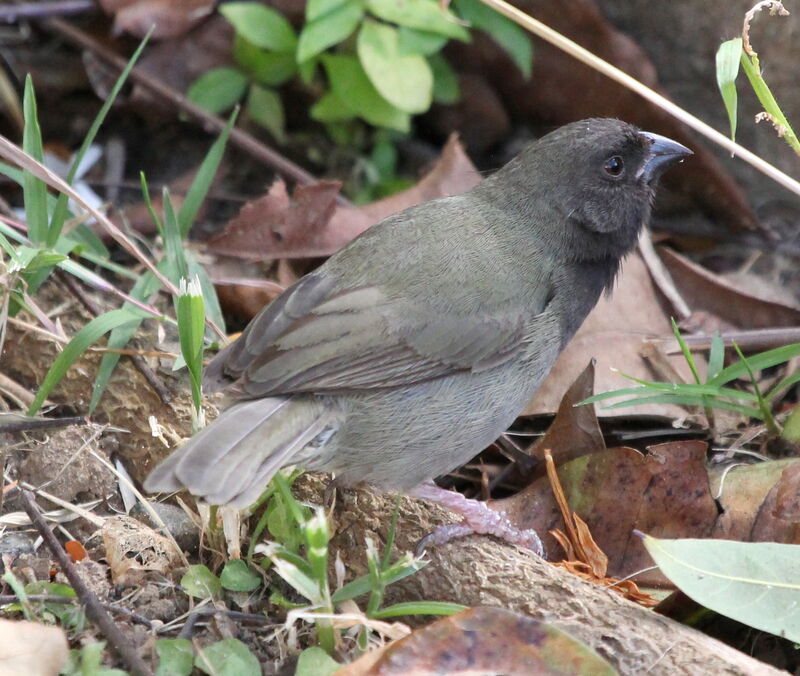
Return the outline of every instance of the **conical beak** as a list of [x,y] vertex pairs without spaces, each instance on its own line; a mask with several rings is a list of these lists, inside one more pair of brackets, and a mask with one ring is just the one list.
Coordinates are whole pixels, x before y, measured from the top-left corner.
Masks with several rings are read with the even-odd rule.
[[680,162],[686,157],[691,156],[693,152],[681,144],[666,137],[651,132],[639,132],[650,144],[650,153],[641,170],[647,181],[651,181],[659,177],[669,167]]

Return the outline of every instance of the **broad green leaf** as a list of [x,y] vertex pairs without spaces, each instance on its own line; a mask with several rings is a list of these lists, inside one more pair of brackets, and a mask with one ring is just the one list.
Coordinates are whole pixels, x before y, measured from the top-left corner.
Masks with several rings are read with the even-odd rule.
[[200,564],[190,565],[181,579],[180,584],[186,593],[192,597],[201,599],[212,598],[219,598],[222,593],[222,586],[219,578],[210,571],[205,565]]
[[239,592],[249,592],[254,590],[261,584],[262,580],[261,576],[256,573],[241,559],[231,559],[226,562],[220,575],[220,581],[224,589]]
[[775,634],[796,643],[800,640],[800,546],[767,542],[750,543],[712,539],[690,539],[668,540],[645,536],[644,545],[663,573],[686,594],[701,605],[757,629]]
[[219,67],[207,71],[191,84],[187,93],[187,98],[203,108],[215,114],[229,109],[242,99],[248,85],[246,76],[237,69],[228,67]]
[[333,674],[343,666],[338,663],[319,646],[312,646],[302,651],[298,658],[294,676],[329,676]]
[[367,7],[370,12],[383,20],[412,28],[436,33],[465,42],[469,41],[469,33],[464,27],[460,25],[459,20],[452,12],[443,8],[437,0],[367,0]]
[[302,30],[298,41],[297,52],[297,62],[302,63],[322,52],[328,48],[343,41],[354,31],[364,14],[363,6],[358,1],[350,0],[316,19],[306,23]]
[[328,91],[311,107],[309,113],[312,118],[322,122],[338,122],[352,119],[355,117],[354,112],[332,91]]
[[258,660],[244,643],[236,639],[228,638],[205,647],[195,660],[195,666],[202,671],[210,676],[262,676],[262,670]]
[[156,653],[159,659],[158,665],[155,676],[189,676],[193,669],[194,656],[192,642],[187,639],[162,639],[157,640],[155,644]]
[[[74,157],[65,179],[67,184],[72,185],[82,160],[94,141],[98,132],[135,64],[138,60],[151,35],[153,29],[151,28],[144,37],[115,82],[101,108],[95,117],[80,146]],[[47,244],[51,247],[55,245],[59,237],[68,214],[68,196],[64,193],[59,195],[50,221]],[[85,240],[93,232],[83,225],[82,233]],[[105,248],[95,235],[95,244],[100,243],[102,253]],[[73,235],[77,234],[73,230]],[[108,255],[107,250],[104,255]]]
[[178,213],[177,219],[181,238],[186,238],[201,206],[207,195],[225,151],[226,144],[238,114],[234,111],[230,116],[225,126],[210,148],[193,179]]
[[247,109],[250,117],[267,130],[280,145],[286,142],[285,123],[285,116],[282,101],[277,91],[253,84],[248,95]]
[[102,336],[113,329],[134,322],[139,322],[145,315],[141,310],[116,309],[103,314],[93,319],[78,331],[55,360],[45,377],[28,411],[29,416],[35,415],[51,391],[62,379],[70,367],[88,348],[92,344]]
[[483,30],[491,36],[495,42],[507,52],[526,79],[531,77],[533,54],[532,41],[528,33],[521,28],[515,23],[479,0],[456,0],[455,6],[461,18],[471,23],[473,27]]
[[434,102],[447,105],[456,103],[460,99],[461,95],[460,88],[457,76],[443,55],[439,54],[434,54],[427,58],[433,74],[433,90],[432,94]]
[[418,55],[429,56],[440,51],[447,41],[447,37],[433,32],[414,29],[402,25],[398,30],[398,50],[401,55]]
[[307,0],[305,12],[305,17],[307,22],[313,21],[331,12],[344,4],[354,2],[354,0]]
[[257,3],[247,2],[233,2],[220,5],[219,11],[234,27],[236,32],[258,47],[278,52],[293,52],[297,44],[297,39],[293,28],[286,18],[279,12],[273,9]]
[[384,99],[399,109],[409,113],[421,113],[428,110],[432,101],[433,75],[427,60],[421,55],[401,55],[398,48],[398,32],[395,28],[367,19],[362,25],[357,40],[357,52],[362,65],[372,83]]
[[271,52],[263,50],[253,44],[237,33],[234,39],[233,53],[236,61],[253,79],[262,84],[270,86],[279,86],[289,81],[297,71],[297,65],[294,52]]
[[731,137],[734,141],[737,125],[737,111],[738,97],[735,82],[738,74],[742,52],[742,38],[739,37],[722,43],[716,54],[716,78],[730,122]]
[[[47,203],[47,190],[44,182],[26,170],[23,174],[23,196],[28,236],[32,243],[36,245],[46,245],[48,224]],[[23,100],[24,128],[22,148],[25,152],[41,163],[43,159],[43,148],[41,130],[39,124],[34,88],[31,76],[27,75],[25,81]]]
[[391,128],[406,133],[410,128],[410,114],[398,109],[383,98],[373,85],[356,57],[345,55],[324,54],[322,60],[333,92],[355,115],[376,126]]

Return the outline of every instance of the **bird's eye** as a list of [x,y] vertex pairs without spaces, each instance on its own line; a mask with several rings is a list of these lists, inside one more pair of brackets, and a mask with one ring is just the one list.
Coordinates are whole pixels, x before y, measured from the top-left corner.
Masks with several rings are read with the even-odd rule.
[[605,172],[614,178],[621,176],[624,170],[624,164],[622,158],[619,156],[612,156],[606,160],[603,166]]

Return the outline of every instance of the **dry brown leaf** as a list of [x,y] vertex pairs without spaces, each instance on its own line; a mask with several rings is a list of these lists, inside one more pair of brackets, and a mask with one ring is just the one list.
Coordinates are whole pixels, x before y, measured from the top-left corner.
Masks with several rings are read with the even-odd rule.
[[609,664],[586,646],[560,630],[525,615],[500,608],[477,607],[439,620],[416,631],[410,635],[363,656],[359,660],[336,671],[334,676],[430,676],[434,674],[447,674],[453,676],[489,676],[501,673],[510,676],[565,676],[578,673],[609,676],[615,673]]
[[181,563],[179,555],[171,541],[132,517],[120,515],[108,518],[102,528],[101,533],[112,578],[115,583],[124,583],[130,571],[146,570],[166,573]]
[[790,303],[788,297],[782,303],[775,300],[787,295],[774,289],[765,294],[763,288],[755,289],[738,288],[725,278],[715,274],[666,247],[659,247],[658,251],[667,266],[676,286],[684,298],[695,312],[701,311],[710,314],[728,324],[741,329],[749,329],[800,326],[800,308]]
[[155,26],[153,37],[157,39],[177,37],[185,33],[212,12],[216,3],[212,0],[100,0],[100,5],[106,12],[114,15],[114,33],[127,32],[138,38],[142,38],[150,30],[151,26]]
[[773,515],[777,518],[788,521],[796,522],[800,521],[800,463],[793,463],[784,469],[777,486],[776,503]]
[[451,136],[434,168],[414,186],[404,191],[362,207],[336,207],[335,200],[340,184],[328,181],[306,186],[297,186],[290,200],[284,183],[279,181],[272,185],[267,195],[245,205],[237,216],[229,222],[224,231],[208,241],[208,250],[213,253],[255,261],[273,260],[279,258],[305,258],[330,256],[372,225],[391,215],[411,206],[440,197],[463,193],[480,183],[480,175],[471,163],[456,138]]
[[68,645],[66,635],[61,628],[30,621],[14,621],[7,619],[0,619],[0,676],[53,676],[60,673],[66,665],[68,656]]

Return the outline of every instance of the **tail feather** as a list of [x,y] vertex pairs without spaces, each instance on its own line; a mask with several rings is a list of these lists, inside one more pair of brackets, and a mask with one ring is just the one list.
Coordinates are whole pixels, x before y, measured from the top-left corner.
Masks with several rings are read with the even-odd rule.
[[185,488],[208,504],[229,504],[239,508],[253,503],[272,477],[281,467],[292,464],[292,458],[332,422],[333,416],[322,402],[306,395],[299,397],[279,397],[241,402],[228,409],[216,420],[158,466],[145,481],[144,487],[149,492],[178,490]]

